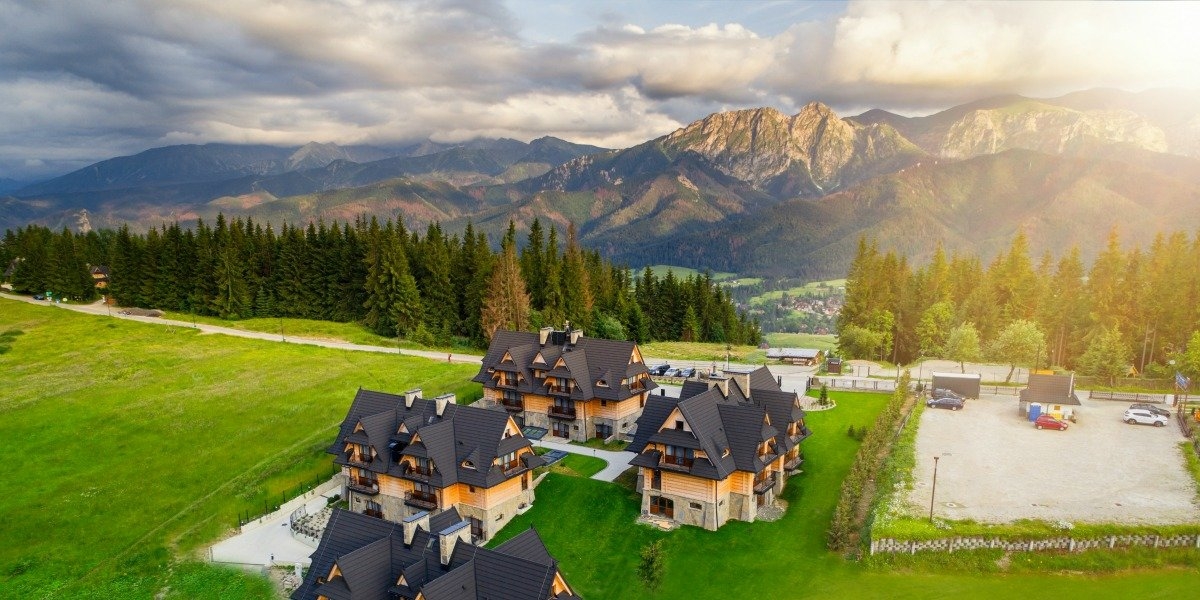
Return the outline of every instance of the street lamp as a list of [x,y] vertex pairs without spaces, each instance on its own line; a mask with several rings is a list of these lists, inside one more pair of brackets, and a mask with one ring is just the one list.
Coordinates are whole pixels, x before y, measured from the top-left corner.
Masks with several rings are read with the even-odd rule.
[[[929,516],[929,520],[932,524],[934,509],[936,490],[937,474],[938,462],[941,456],[935,454],[934,459],[934,466],[930,505]],[[950,456],[950,452],[944,452],[943,456]]]
[[934,467],[932,484],[930,505],[929,514],[929,520],[932,524],[934,508],[936,491],[937,471],[938,463],[940,456],[934,455]]

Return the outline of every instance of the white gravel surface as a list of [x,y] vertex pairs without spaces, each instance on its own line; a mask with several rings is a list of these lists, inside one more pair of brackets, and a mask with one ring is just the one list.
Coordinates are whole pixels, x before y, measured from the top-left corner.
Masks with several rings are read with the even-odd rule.
[[1196,484],[1188,472],[1178,445],[1184,439],[1173,422],[1166,427],[1125,424],[1120,418],[1128,403],[1084,400],[1082,407],[1077,407],[1078,422],[1064,431],[1038,430],[1018,413],[1018,401],[1012,396],[969,400],[964,410],[926,409],[922,415],[916,446],[917,465],[909,501],[911,510],[923,515],[929,510],[935,455],[939,456],[934,515],[955,520],[970,519],[982,522],[1009,522],[1023,518],[1053,521],[1158,524],[1196,523],[1200,521]]

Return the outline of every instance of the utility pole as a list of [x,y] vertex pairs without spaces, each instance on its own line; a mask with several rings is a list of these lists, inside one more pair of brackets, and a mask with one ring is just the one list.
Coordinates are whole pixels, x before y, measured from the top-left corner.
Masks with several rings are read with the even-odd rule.
[[933,518],[936,490],[937,475],[938,463],[940,456],[936,455],[934,457],[934,467],[931,494],[929,517],[929,521],[932,523]]

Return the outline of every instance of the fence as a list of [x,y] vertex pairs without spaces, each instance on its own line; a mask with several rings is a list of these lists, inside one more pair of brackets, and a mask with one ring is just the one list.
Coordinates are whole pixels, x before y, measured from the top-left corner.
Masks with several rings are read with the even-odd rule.
[[1080,539],[1068,536],[1040,539],[1015,540],[992,537],[958,537],[929,540],[898,540],[887,538],[871,541],[870,552],[874,554],[930,552],[946,552],[950,553],[983,549],[999,549],[1018,552],[1059,551],[1079,552],[1096,549],[1109,549],[1135,547],[1166,548],[1200,548],[1200,534],[1186,534],[1167,536],[1148,534],[1134,534]]
[[1175,380],[1170,378],[1158,379],[1134,378],[1116,378],[1111,384],[1108,378],[1104,377],[1076,375],[1075,380],[1075,387],[1089,389],[1094,388],[1113,387],[1129,389],[1139,389],[1164,393],[1173,392],[1175,388]]
[[237,527],[244,532],[248,526],[252,528],[268,521],[279,512],[295,510],[298,501],[300,506],[309,499],[316,495],[321,494],[335,486],[341,485],[340,469],[336,469],[331,475],[322,476],[301,484],[279,496],[279,502],[264,500],[263,511],[257,515],[252,511],[238,512]]

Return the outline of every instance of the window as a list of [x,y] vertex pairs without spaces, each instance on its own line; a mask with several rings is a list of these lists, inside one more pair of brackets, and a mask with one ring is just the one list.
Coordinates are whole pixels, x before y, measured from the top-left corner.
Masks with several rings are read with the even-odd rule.
[[686,448],[668,445],[664,456],[664,460],[667,464],[671,464],[686,467],[690,467],[694,460],[694,450],[690,448]]
[[475,493],[476,491],[475,487],[473,486],[468,486],[470,494],[471,493]]
[[684,429],[684,422],[681,420],[676,420],[675,423],[675,429],[679,431],[683,431]]
[[702,505],[700,503],[696,502],[689,502],[689,507],[694,510],[700,510],[702,509]]
[[600,402],[600,404],[602,407],[606,407],[607,405],[607,400],[603,400],[603,398]]
[[382,505],[373,501],[367,501],[363,514],[379,518],[383,518]]

